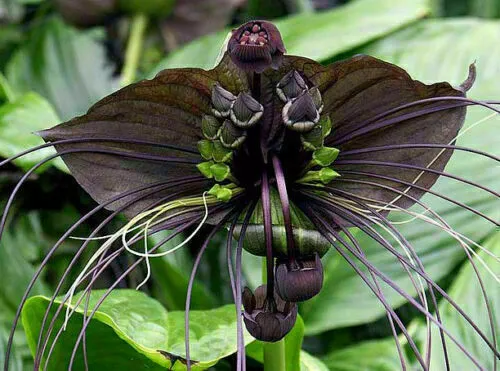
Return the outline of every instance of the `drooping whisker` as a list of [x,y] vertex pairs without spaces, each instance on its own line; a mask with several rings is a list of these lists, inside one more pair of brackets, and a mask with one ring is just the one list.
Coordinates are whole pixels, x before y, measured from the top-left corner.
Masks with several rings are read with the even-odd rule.
[[[36,354],[41,354],[37,357],[35,357],[35,363],[40,362],[43,351],[40,353],[39,350],[42,339],[43,330],[47,320],[47,317],[55,299],[59,292],[66,278],[69,274],[72,268],[95,235],[110,222],[114,219],[115,216],[132,204],[137,202],[160,190],[167,189],[171,187],[175,187],[193,182],[202,180],[191,177],[187,177],[184,181],[180,180],[175,181],[163,182],[158,186],[148,187],[142,187],[139,189],[129,192],[124,193],[121,197],[116,197],[106,203],[99,206],[99,210],[108,204],[116,201],[116,199],[129,196],[131,194],[140,192],[151,188],[148,192],[123,205],[111,214],[92,231],[89,239],[86,239],[81,248],[77,251],[67,267],[58,283],[53,296],[44,315],[38,341]],[[71,227],[61,238],[54,247],[54,252],[57,247],[63,243],[65,239],[69,236],[76,227]],[[176,194],[172,194],[172,195],[163,199],[163,201],[176,196]],[[49,252],[46,259],[50,258],[53,252]],[[122,248],[117,251],[121,252],[125,249]],[[81,220],[86,219],[85,215]],[[153,230],[151,234],[156,233]]]
[[339,159],[353,155],[383,151],[395,150],[418,148],[452,149],[453,150],[462,151],[479,155],[490,158],[492,160],[500,162],[500,157],[495,156],[489,153],[482,151],[466,147],[446,144],[432,144],[399,144],[389,145],[374,147],[366,147],[361,149],[349,150],[340,152],[338,158]]
[[[344,207],[332,206],[336,211],[342,218],[346,218],[355,226],[361,229],[365,233],[380,244],[388,249],[392,248],[391,244],[381,235],[366,222],[367,216],[360,212],[358,212],[349,207]],[[412,266],[419,267],[425,275],[425,270],[422,262],[412,247],[405,238],[396,231],[392,231],[375,220],[370,219],[369,222],[378,224],[396,240],[408,257]],[[397,257],[408,276],[420,298],[425,309],[428,311],[428,307],[427,300],[424,293],[425,290],[419,276],[417,276],[421,289],[418,288],[410,271],[407,266],[408,262],[403,258]],[[436,312],[437,320],[441,322],[437,300],[434,292],[432,286],[428,285],[430,295]],[[448,364],[446,346],[444,338],[444,334],[440,331],[440,335],[445,355],[446,364]],[[329,202],[323,198],[320,198],[319,201],[323,199],[324,204]],[[430,334],[430,324],[428,321],[428,326],[429,330],[428,334]],[[329,212],[327,208],[324,212]],[[429,351],[427,354],[429,358]]]
[[[406,371],[407,368],[406,363],[398,336],[394,321],[392,317],[390,312],[386,310],[387,317],[388,319],[392,334],[394,338],[397,350],[401,365],[403,371]],[[340,230],[345,234],[350,242],[356,249],[360,254],[364,255],[364,252],[358,242],[349,230],[343,226],[341,222],[333,214],[331,217],[332,221],[339,226]],[[373,272],[369,271],[370,275],[377,290],[380,296],[387,302],[387,300],[380,286],[376,277]],[[429,359],[430,357],[430,350],[427,350],[426,364],[430,363]],[[430,330],[429,332],[429,339],[430,337]]]
[[86,143],[110,143],[131,144],[149,146],[169,149],[191,154],[198,156],[200,154],[196,149],[185,147],[167,144],[148,141],[144,141],[135,139],[126,139],[103,137],[85,137],[83,138],[67,139],[49,142],[29,149],[21,152],[4,160],[0,161],[0,167],[1,167],[11,162],[28,154],[51,147],[58,145]]
[[[398,168],[418,170],[422,172],[427,172],[435,174],[456,180],[463,183],[470,185],[483,190],[495,196],[500,198],[500,194],[489,188],[482,185],[457,176],[446,172],[420,166],[400,163],[389,162],[381,161],[359,160],[339,160],[335,162],[335,166],[356,165],[368,165],[388,167],[394,167]],[[339,169],[339,172],[342,172],[342,169]]]
[[[450,303],[454,308],[469,324],[488,346],[494,353],[498,357],[500,357],[500,353],[488,338],[479,328],[474,322],[452,298],[438,285],[422,270],[405,261],[401,254],[395,250],[392,246],[388,245],[384,247],[400,260],[412,270],[418,274],[434,288],[444,299]],[[337,190],[334,191],[344,196],[342,197],[352,198],[348,193]],[[330,203],[330,207],[341,213],[347,211],[341,209]],[[386,219],[381,217],[386,220],[390,226],[390,222]],[[374,214],[379,216],[381,215],[375,212]]]
[[[340,136],[332,138],[327,145],[338,146],[355,138],[385,127],[393,125],[407,120],[450,109],[472,105],[478,105],[489,109],[500,114],[500,110],[485,102],[473,100],[468,98],[447,96],[445,97],[437,97],[424,99],[402,105],[389,110],[364,121],[355,128]],[[405,109],[420,105],[441,101],[444,102],[453,102],[443,106],[435,106],[388,119],[378,123],[379,120]]]
[[[433,195],[454,204],[463,208],[481,217],[495,225],[500,226],[500,223],[494,220],[478,210],[471,207],[459,201],[453,199],[447,196],[428,188],[423,187],[416,184],[392,177],[369,172],[345,170],[341,174],[354,175],[360,175],[373,178],[387,180],[393,182],[402,184],[425,192]],[[379,211],[385,210],[386,206],[382,206]],[[339,178],[335,181],[342,181],[346,178]],[[406,194],[406,191],[401,193]]]
[[8,213],[19,190],[25,181],[39,168],[46,163],[58,157],[69,154],[82,153],[97,153],[113,155],[145,160],[177,163],[194,164],[198,163],[200,161],[193,160],[156,156],[145,154],[137,154],[126,152],[102,149],[102,148],[77,149],[62,151],[52,155],[34,165],[30,170],[26,172],[13,189],[5,206],[3,214],[0,223],[0,239],[1,239],[5,226]]
[[241,310],[242,306],[242,260],[243,244],[249,222],[257,204],[257,200],[253,200],[246,213],[241,226],[241,230],[237,245],[236,254],[236,297],[235,304],[237,319],[237,371],[245,371],[246,369],[245,344]]
[[[95,281],[110,264],[115,259],[124,251],[124,248],[122,247],[103,259],[94,267],[86,273],[82,280],[91,279],[77,301],[73,304],[73,308],[69,310],[69,316],[73,315],[81,304],[84,298],[88,297],[87,295],[90,291]],[[51,337],[52,332],[55,327],[55,323],[59,315],[64,308],[68,300],[68,296],[61,301],[61,302],[57,308],[47,330],[44,342],[41,345],[41,350],[37,355],[37,361],[41,362],[42,360]],[[193,220],[178,227],[173,233],[156,244],[151,250],[157,249],[167,242],[181,233],[194,224],[197,220]],[[49,364],[50,359],[59,338],[64,331],[64,326],[61,326],[58,330],[52,342],[46,358],[46,365]],[[86,305],[83,314],[83,320],[85,321],[88,308]],[[123,281],[124,276],[117,279],[116,283]],[[137,238],[138,241],[142,239],[142,236]],[[54,295],[51,302],[55,299]],[[46,311],[46,315],[48,315],[48,311]]]
[[[440,222],[438,223],[429,218],[423,217],[423,215],[417,214],[395,205],[394,206],[398,211],[406,212],[411,215],[417,215],[414,217],[422,217],[421,219],[430,224],[435,225],[439,228],[443,229],[461,245],[473,269],[481,290],[483,298],[488,315],[489,325],[492,336],[492,342],[495,348],[497,344],[495,327],[491,305],[485,287],[483,280],[471,254],[475,255],[490,273],[494,275],[486,264],[467,243],[465,243],[459,235],[440,215],[423,203],[423,202],[392,187],[370,182],[344,178],[343,181],[371,185],[387,189],[397,194],[401,194],[415,202],[431,213]],[[388,224],[391,224],[383,215],[379,216]],[[497,359],[494,356],[494,364],[496,369]],[[498,279],[495,275],[494,277],[498,282]],[[355,197],[355,195],[351,195],[351,197]]]
[[[369,278],[346,254],[342,252],[338,245],[339,241],[341,245],[348,246],[347,242],[329,225],[324,220],[317,212],[310,207],[306,207],[304,211],[317,227],[322,234],[353,268],[360,277],[367,285],[368,287],[380,301],[386,311],[396,323],[407,340],[417,360],[424,370],[427,370],[427,366],[420,353],[413,339],[399,317],[394,310],[386,300],[385,296],[380,294],[377,287],[373,285]],[[370,272],[375,273],[371,268],[367,267]]]
[[[131,272],[142,262],[144,258],[142,256],[129,266],[122,274],[108,289],[98,301],[85,321],[75,343],[71,357],[69,366],[70,370],[73,365],[75,358],[77,350],[82,339],[83,335],[95,313],[99,308],[103,301],[108,297],[111,292],[118,284],[122,280]],[[214,207],[212,211],[214,212],[218,212],[232,209],[233,205],[232,203],[230,204],[225,204]],[[150,254],[154,253],[159,246],[155,246],[148,251],[149,255]],[[234,197],[234,201],[237,202],[240,198],[239,194],[238,196]],[[171,225],[167,227],[172,229],[176,225]],[[192,222],[192,216],[187,218]],[[180,221],[175,223],[181,223]],[[92,282],[88,284],[94,284]],[[224,218],[228,217],[226,215]],[[104,269],[105,267],[101,268]]]
[[[31,290],[42,271],[56,251],[63,242],[81,225],[91,217],[107,206],[121,199],[149,189],[157,191],[157,188],[182,181],[182,179],[174,181],[168,181],[156,183],[130,190],[114,197],[107,201],[97,206],[86,214],[71,226],[46,254],[43,260],[35,272],[24,293],[15,315],[6,348],[6,355],[5,359],[7,365],[11,352],[14,335],[22,310]],[[188,177],[183,180],[194,179],[196,178],[200,180],[204,178],[198,177]],[[61,281],[58,286],[58,290],[62,287]]]
[[[382,272],[371,264],[368,260],[357,252],[357,251],[346,244],[344,245],[345,249],[357,259],[361,263],[384,281],[388,285],[412,304],[416,308],[444,332],[467,357],[473,362],[475,366],[484,371],[484,369],[469,351],[437,320],[434,317],[431,313],[425,310],[420,304],[397,285],[387,276]],[[373,292],[377,291],[373,288],[371,283],[355,263],[343,249],[339,248],[337,244],[332,239],[332,243],[341,256],[355,269],[358,274],[372,290]],[[332,230],[327,230],[335,239],[339,234]],[[320,223],[325,227],[327,227],[324,221],[318,220],[316,221]],[[421,363],[423,368],[427,369],[425,365]]]

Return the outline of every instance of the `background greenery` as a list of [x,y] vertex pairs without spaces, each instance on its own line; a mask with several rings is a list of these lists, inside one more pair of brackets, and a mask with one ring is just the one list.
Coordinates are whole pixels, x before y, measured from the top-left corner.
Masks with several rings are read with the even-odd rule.
[[[363,52],[400,65],[421,82],[447,81],[457,85],[466,77],[468,64],[477,60],[478,80],[470,95],[475,98],[498,100],[500,67],[500,0],[359,0],[345,1],[323,0],[217,0],[193,1],[181,0],[121,1],[92,27],[83,28],[89,14],[99,14],[99,5],[114,1],[84,0],[87,12],[76,9],[74,1],[0,0],[0,156],[5,158],[42,142],[31,133],[83,113],[92,103],[132,80],[152,76],[163,68],[186,67],[211,68],[229,28],[252,18],[275,19],[290,54],[303,55],[327,64]],[[382,306],[349,267],[332,251],[325,258],[325,285],[321,294],[301,307],[301,318],[286,341],[289,370],[400,370],[399,361]],[[188,277],[197,245],[196,241],[174,255],[152,261],[153,276],[143,294],[131,290],[115,291],[92,320],[87,339],[93,371],[117,366],[121,370],[164,369],[170,362],[156,351],[160,349],[176,354],[183,354],[183,309]],[[58,160],[34,173],[15,202],[0,249],[0,367],[11,322],[25,288],[47,250],[76,219],[95,204],[77,185]],[[195,286],[192,319],[193,359],[200,361],[196,368],[233,369],[235,347],[235,317],[225,265],[224,235],[211,244]],[[413,243],[432,278],[448,288],[451,296],[487,331],[485,311],[463,252],[450,235],[417,221],[401,225],[400,230]],[[71,240],[58,251],[36,286],[23,314],[24,329],[17,329],[11,370],[32,370],[31,353],[48,300],[64,269],[80,244]],[[455,228],[500,256],[500,238],[489,224],[432,196],[423,199]],[[456,153],[446,170],[496,190],[500,189],[500,168],[490,161]],[[441,179],[434,188],[499,220],[500,214],[498,200],[450,180]],[[499,155],[498,117],[493,117],[463,134],[458,143]],[[441,303],[447,326],[485,365],[491,366],[492,356],[446,303]],[[409,279],[389,253],[360,236],[368,259],[414,295]],[[49,154],[49,150],[25,157],[0,170],[0,205],[2,209],[12,188],[26,170]],[[55,350],[49,370],[64,370],[81,322],[79,309]],[[386,296],[417,338],[422,331],[422,320],[404,299],[387,289]],[[260,283],[260,259],[245,254],[245,282],[254,287]],[[107,287],[132,260],[123,255],[99,281],[98,287]],[[259,371],[263,347],[248,337],[248,368]],[[500,319],[500,288],[490,274],[484,275],[496,316]],[[483,109],[469,109],[468,127],[489,114]],[[452,362],[465,371],[468,361],[452,346]],[[139,269],[119,287],[134,288],[144,274]],[[494,274],[500,275],[499,261],[481,252]],[[100,222],[97,217],[74,233],[83,236]],[[439,364],[440,349],[436,347],[434,366]],[[108,226],[108,233],[120,223]],[[103,292],[95,291],[92,300]],[[178,362],[176,371],[185,367]]]

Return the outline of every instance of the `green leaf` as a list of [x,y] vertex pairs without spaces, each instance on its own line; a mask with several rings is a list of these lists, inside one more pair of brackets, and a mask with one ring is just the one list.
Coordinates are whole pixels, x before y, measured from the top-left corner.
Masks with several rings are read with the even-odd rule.
[[328,371],[329,369],[321,360],[313,356],[306,352],[307,351],[302,350],[300,354],[301,360],[301,365],[300,370],[303,371]]
[[343,349],[332,352],[321,359],[326,365],[330,371],[357,371],[361,370],[368,371],[397,371],[401,370],[401,365],[394,339],[389,339],[363,342]]
[[26,93],[33,90],[52,102],[62,120],[66,120],[83,113],[94,103],[99,99],[115,90],[118,86],[112,75],[112,67],[107,63],[104,47],[91,34],[79,32],[65,24],[61,20],[54,18],[33,28],[27,42],[23,46],[12,58],[7,67],[6,76],[15,92]]
[[[275,22],[281,32],[288,54],[305,56],[320,61],[325,60],[337,54],[344,52],[389,33],[424,16],[429,11],[426,0],[403,0],[396,2],[392,0],[355,0],[344,6],[325,12],[310,14],[306,13],[293,16]],[[201,38],[171,54],[158,65],[151,74],[152,76],[164,68],[189,67],[212,68],[229,29],[219,33]]]
[[[158,302],[142,293],[134,290],[114,290],[96,312],[86,332],[88,358],[91,363],[90,368],[98,370],[112,369],[127,370],[163,370],[170,365],[170,360],[161,354],[158,350],[181,356],[185,356],[184,335],[184,312],[167,312]],[[194,361],[198,361],[191,369],[198,370],[207,368],[236,351],[236,316],[234,304],[207,311],[191,311],[190,316],[191,356]],[[80,305],[56,345],[48,367],[51,370],[67,370],[71,353],[82,324],[83,305]],[[29,299],[22,313],[22,318],[31,350],[35,349],[41,322],[50,299],[41,295]],[[89,308],[93,308],[104,292],[97,290],[92,292]],[[73,370],[84,369],[81,350],[79,350]],[[56,319],[56,328],[62,327],[64,313]],[[175,363],[175,370],[185,369],[181,363]],[[54,306],[49,314],[49,322],[55,312]],[[245,341],[252,342],[252,338],[248,336]],[[61,303],[60,298],[55,303]]]
[[[468,95],[474,98],[491,99],[500,96],[500,89],[498,82],[500,51],[481,41],[486,39],[495,43],[500,42],[500,22],[466,20],[426,20],[366,47],[365,52],[403,67],[415,78],[427,83],[445,80],[457,85],[466,78],[469,63],[477,59],[478,79]],[[314,334],[331,329],[370,322],[384,315],[385,311],[378,300],[341,257],[331,250],[324,261],[325,279],[322,293],[301,307],[307,334]],[[395,226],[416,250],[426,269],[427,274],[435,281],[442,279],[465,257],[463,250],[457,241],[438,228],[419,220]],[[500,146],[495,127],[500,124],[499,116],[491,117],[477,126],[472,126],[492,113],[482,108],[469,108],[463,136],[458,139],[457,145],[473,148],[500,156]],[[457,231],[476,241],[480,241],[492,231],[492,224],[462,208],[428,194],[421,200],[440,215]],[[465,152],[455,151],[445,171],[496,190],[500,188],[500,168],[491,160]],[[492,195],[452,179],[441,177],[433,187],[435,191],[471,206],[495,220],[500,220],[500,210],[497,199]],[[415,297],[415,290],[407,276],[396,259],[373,241],[360,233],[356,236],[368,259],[411,295]],[[385,286],[384,293],[389,303],[395,308],[407,301]],[[396,221],[407,221],[412,217],[392,213],[390,219]],[[413,207],[414,212],[423,212],[423,208]]]
[[[35,93],[28,93],[13,101],[0,106],[0,156],[8,158],[28,149],[44,143],[42,139],[33,132],[58,124],[59,120],[56,113],[51,105],[44,99]],[[15,164],[26,170],[30,169],[34,165],[43,159],[56,152],[51,148],[47,148],[24,156],[14,161]],[[65,171],[66,168],[61,159],[54,160],[54,165]]]
[[[465,262],[449,291],[450,297],[470,316],[472,320],[488,338],[492,342],[491,331],[484,299],[477,277],[470,263]],[[500,334],[500,286],[498,282],[500,275],[500,263],[492,256],[500,257],[500,232],[496,231],[483,245],[493,256],[481,250],[474,260],[484,284],[492,312],[495,334]],[[491,350],[462,317],[448,302],[443,300],[440,304],[440,310],[445,328],[466,348],[485,370],[494,370],[493,360],[494,356]],[[471,370],[477,368],[451,340],[447,340],[447,345],[451,370],[457,369]],[[435,341],[432,346],[431,370],[439,371],[443,369],[444,365],[443,351],[439,341]],[[420,325],[421,338],[425,339],[425,325]],[[438,329],[433,329],[433,339],[439,339]],[[479,258],[491,269],[491,274],[480,261]],[[496,274],[496,278],[491,276]]]

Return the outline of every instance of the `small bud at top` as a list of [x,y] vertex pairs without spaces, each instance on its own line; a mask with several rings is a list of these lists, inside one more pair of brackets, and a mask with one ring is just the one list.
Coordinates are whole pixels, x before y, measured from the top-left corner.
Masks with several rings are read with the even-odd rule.
[[272,23],[264,21],[251,21],[244,24],[234,31],[228,45],[228,51],[234,63],[239,67],[245,70],[260,73],[271,67],[275,69],[279,68],[282,62],[282,56],[286,51],[278,29]]
[[212,103],[214,108],[212,110],[213,114],[217,117],[225,117],[229,116],[230,110],[232,105],[236,98],[232,93],[226,90],[217,83],[212,89]]
[[263,113],[263,106],[257,101],[248,93],[240,93],[236,99],[231,109],[230,114],[231,119],[234,124],[238,127],[244,129],[248,128],[254,125],[261,117]]
[[322,287],[323,281],[323,270],[321,260],[316,253],[314,259],[299,261],[290,264],[286,263],[282,263],[277,266],[275,279],[278,293],[283,300],[294,302],[298,302],[307,300],[313,297],[319,293]]
[[248,332],[257,339],[262,341],[273,342],[281,340],[293,327],[295,323],[298,309],[295,303],[286,302],[279,297],[275,291],[270,301],[267,292],[267,285],[262,285],[257,288],[254,295],[248,287],[243,291],[244,321]]
[[280,81],[277,85],[277,93],[281,100],[285,103],[297,97],[302,94],[307,90],[307,86],[305,82],[301,76],[296,70],[292,70],[287,73]]
[[292,130],[300,132],[308,132],[318,123],[320,116],[313,99],[311,95],[307,93],[304,93],[297,98],[285,104],[282,113],[283,123]]

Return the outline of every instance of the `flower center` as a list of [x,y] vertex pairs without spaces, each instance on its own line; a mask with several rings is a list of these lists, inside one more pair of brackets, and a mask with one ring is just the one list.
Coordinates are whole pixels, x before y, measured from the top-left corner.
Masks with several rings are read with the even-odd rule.
[[269,36],[267,32],[263,29],[259,23],[253,23],[255,24],[250,24],[244,29],[242,31],[240,35],[237,40],[240,45],[258,45],[262,46],[268,43]]

